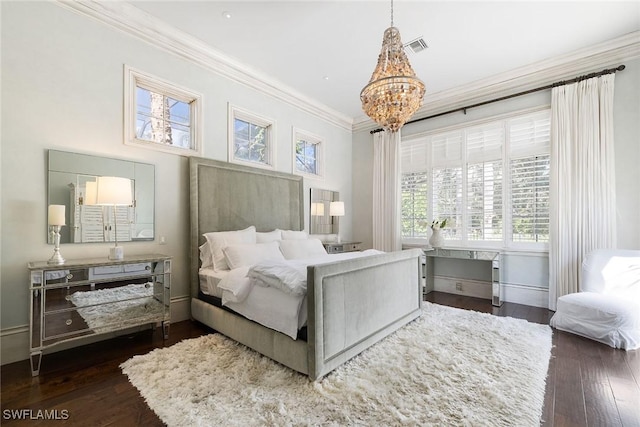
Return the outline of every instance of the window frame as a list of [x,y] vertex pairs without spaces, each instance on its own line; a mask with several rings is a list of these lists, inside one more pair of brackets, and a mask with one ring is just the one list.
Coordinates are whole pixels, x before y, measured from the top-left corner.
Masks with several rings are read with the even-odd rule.
[[[402,143],[411,146],[418,146],[421,140],[428,146],[426,159],[423,167],[428,177],[427,216],[429,223],[434,219],[433,188],[434,161],[430,138],[434,136],[454,134],[459,131],[463,136],[463,147],[460,163],[463,175],[461,217],[461,235],[459,239],[452,240],[445,238],[448,247],[499,249],[504,251],[525,252],[547,252],[549,246],[548,242],[529,242],[513,241],[512,219],[512,200],[511,161],[522,158],[522,155],[512,154],[509,127],[511,121],[523,117],[547,113],[551,122],[550,105],[545,105],[535,108],[504,114],[412,135],[403,138]],[[467,193],[469,166],[470,162],[467,157],[467,132],[472,129],[500,122],[505,131],[501,152],[502,172],[502,239],[496,240],[469,240],[469,206],[467,202]],[[401,237],[404,244],[426,244],[429,237]],[[412,159],[408,171],[401,170],[401,175],[407,174],[414,174],[419,171]],[[550,161],[551,154],[550,149],[545,153],[539,152],[536,156],[541,155],[548,156]],[[490,162],[492,160],[484,160],[480,162],[471,162],[473,164]],[[440,169],[450,166],[447,164],[436,166]]]
[[[428,219],[428,214],[426,211],[424,215],[415,215],[415,209],[411,209],[413,214],[410,218],[406,218],[402,215],[403,207],[402,204],[400,208],[401,216],[401,222],[407,220],[416,223],[423,220],[426,224],[425,225],[427,233],[426,236],[416,235],[414,226],[413,231],[413,235],[409,237],[403,237],[403,242],[410,244],[421,244],[429,238],[428,229],[430,222]],[[429,188],[431,187],[432,179],[432,175],[427,171],[409,171],[405,173],[412,175],[411,184],[415,188],[417,180],[424,180],[422,183],[426,188],[425,194],[417,200],[418,203],[426,203],[427,207],[430,207],[429,199],[430,195]],[[401,205],[403,201],[402,197],[403,187],[401,186]],[[416,197],[413,197],[412,204],[415,205]],[[401,183],[404,181],[401,177]]]
[[[227,148],[228,160],[230,163],[239,164],[272,170],[276,170],[276,124],[275,120],[257,114],[229,103],[228,106],[228,129],[227,133],[228,141],[228,150]],[[267,163],[252,161],[234,157],[235,145],[235,120],[237,119],[255,125],[266,128],[267,132],[267,140],[266,145],[268,149]]]
[[[325,147],[323,138],[315,134],[292,126],[292,173],[313,179],[324,179],[324,151]],[[297,156],[296,152],[298,140],[303,140],[308,143],[315,145],[316,149],[316,173],[311,173],[299,170],[297,167]]]
[[[196,92],[150,74],[125,65],[124,70],[125,79],[124,102],[124,145],[141,147],[157,151],[185,156],[202,156],[203,152],[202,139],[202,95]],[[190,149],[175,146],[170,146],[147,140],[137,138],[137,91],[138,87],[187,103],[190,107]]]

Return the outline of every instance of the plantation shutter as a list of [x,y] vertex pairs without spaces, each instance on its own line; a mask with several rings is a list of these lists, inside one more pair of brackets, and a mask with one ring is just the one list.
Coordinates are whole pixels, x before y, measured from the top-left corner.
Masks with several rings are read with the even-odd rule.
[[443,236],[449,240],[459,240],[462,235],[462,149],[464,134],[461,130],[432,136],[430,140],[431,145],[432,163],[432,213],[434,221],[447,219],[447,226],[443,231]]
[[425,137],[411,140],[403,140],[400,147],[401,165],[401,232],[403,238],[427,237],[428,180],[428,160],[427,141]]
[[426,171],[428,167],[428,159],[427,142],[425,138],[421,138],[419,139],[402,141],[400,149],[401,163],[401,171],[404,172]]
[[511,219],[512,224],[511,228],[512,242],[549,242],[549,182],[550,160],[550,113],[546,111],[536,114],[514,119],[509,121],[510,153]]
[[479,240],[498,241],[503,239],[503,184],[502,163],[504,136],[504,125],[500,123],[494,123],[484,126],[470,129],[467,133],[467,199],[466,208],[467,220],[466,235],[469,240]]
[[401,177],[401,185],[402,237],[412,238],[419,237],[427,237],[427,230],[428,226],[427,221],[428,193],[428,171],[419,171],[415,172],[403,173]]

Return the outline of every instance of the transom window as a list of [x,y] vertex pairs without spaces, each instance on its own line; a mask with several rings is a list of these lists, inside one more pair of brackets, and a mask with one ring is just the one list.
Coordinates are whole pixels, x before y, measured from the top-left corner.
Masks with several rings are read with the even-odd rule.
[[318,177],[322,176],[321,160],[322,148],[322,142],[321,138],[305,131],[299,130],[294,128],[293,132],[294,138],[294,168],[293,172],[296,173]]
[[549,234],[550,110],[545,110],[448,130],[406,138],[401,143],[402,236],[405,240],[429,238],[429,226],[433,220],[448,219],[442,235],[449,244],[465,246],[498,246],[546,249]]
[[125,143],[181,154],[201,154],[199,120],[201,96],[193,92],[129,67],[125,67],[127,85],[125,98],[126,120],[125,126],[126,130]]
[[233,106],[229,106],[230,129],[229,130],[229,161],[239,163],[250,163],[256,166],[275,168],[274,162],[275,156],[274,154],[275,146],[272,142],[273,138],[273,121]]

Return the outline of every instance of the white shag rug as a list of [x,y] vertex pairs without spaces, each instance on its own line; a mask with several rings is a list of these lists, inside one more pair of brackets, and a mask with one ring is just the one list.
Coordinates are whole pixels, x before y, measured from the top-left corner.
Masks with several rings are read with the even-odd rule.
[[213,334],[183,341],[173,346],[154,350],[146,355],[136,356],[121,364],[122,370],[162,421],[170,426],[265,425],[380,425],[539,426],[543,405],[546,375],[551,351],[551,328],[545,325],[425,303],[421,317],[378,343],[315,383],[303,376],[219,334]]
[[97,333],[111,330],[133,324],[148,323],[163,319],[164,305],[153,297],[153,283],[145,284],[131,284],[115,288],[109,288],[83,292],[76,292],[71,295],[70,300],[75,306],[79,307],[77,311],[85,321],[90,329]]

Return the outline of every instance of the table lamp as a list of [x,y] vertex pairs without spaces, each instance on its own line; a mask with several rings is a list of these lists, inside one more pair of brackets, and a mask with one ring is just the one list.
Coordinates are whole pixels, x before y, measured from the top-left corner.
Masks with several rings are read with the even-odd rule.
[[59,247],[60,241],[60,231],[62,226],[66,225],[65,216],[65,205],[48,205],[48,224],[51,228],[54,235],[54,252],[51,258],[46,262],[49,264],[64,264],[65,260],[61,255]]

